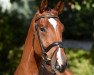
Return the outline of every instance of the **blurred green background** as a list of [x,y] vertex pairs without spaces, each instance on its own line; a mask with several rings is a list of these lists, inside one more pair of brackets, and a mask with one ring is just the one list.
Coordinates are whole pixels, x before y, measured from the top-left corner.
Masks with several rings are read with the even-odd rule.
[[[40,2],[40,0],[0,0],[0,75],[13,75],[14,72],[20,61],[23,47],[27,33],[29,26],[33,17],[33,16],[37,10]],[[94,43],[94,0],[63,0],[65,5],[64,9],[62,14],[59,15],[61,21],[64,25],[65,26],[64,35],[64,39],[71,39],[83,41],[91,41]],[[86,51],[87,50],[81,49],[66,48],[67,58],[68,56],[69,65],[68,67],[73,71],[74,75],[94,75],[94,45],[93,45],[91,49]],[[53,8],[56,4],[58,0],[48,0],[49,2],[49,7]]]

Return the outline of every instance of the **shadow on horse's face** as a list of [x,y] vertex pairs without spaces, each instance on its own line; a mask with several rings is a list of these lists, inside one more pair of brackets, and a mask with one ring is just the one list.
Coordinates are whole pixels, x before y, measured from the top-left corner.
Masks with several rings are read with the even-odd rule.
[[[60,21],[58,17],[57,13],[53,13],[56,12],[53,8],[52,10],[48,10],[43,12],[44,13],[39,13],[39,11],[36,15],[35,26],[37,39],[39,42],[41,50],[42,50],[42,60],[43,66],[48,65],[50,65],[52,70],[56,72],[64,72],[65,68],[66,68],[67,64],[66,58],[63,46],[62,37],[62,33],[64,29],[64,27],[62,23]],[[37,47],[34,48],[37,48],[39,46],[37,43]],[[36,50],[38,49],[34,49]]]

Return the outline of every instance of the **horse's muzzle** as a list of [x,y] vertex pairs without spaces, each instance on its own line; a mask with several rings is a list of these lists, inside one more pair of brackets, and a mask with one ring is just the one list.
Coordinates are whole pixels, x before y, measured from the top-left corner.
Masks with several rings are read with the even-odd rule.
[[65,70],[67,66],[67,62],[66,61],[63,65],[59,65],[57,61],[56,60],[55,67],[55,68],[58,72],[63,73]]
[[63,54],[61,49],[63,48],[59,48],[54,52],[51,62],[52,69],[55,71],[59,71],[57,72],[63,73],[65,70],[67,66],[67,60],[65,55],[63,51]]

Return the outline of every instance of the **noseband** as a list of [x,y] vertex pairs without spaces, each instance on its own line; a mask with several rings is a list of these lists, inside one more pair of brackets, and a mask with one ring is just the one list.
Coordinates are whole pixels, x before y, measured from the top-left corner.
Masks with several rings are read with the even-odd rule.
[[[49,50],[55,46],[58,46],[59,48],[63,48],[63,42],[58,41],[60,42],[54,42],[47,47],[46,48],[44,47],[41,39],[40,36],[38,28],[38,24],[37,21],[42,18],[59,18],[57,16],[49,15],[45,16],[36,17],[35,23],[36,22],[35,28],[37,33],[38,38],[42,52],[42,67],[45,68],[44,64],[45,66],[45,64],[50,65],[51,65],[51,60],[49,60],[46,58],[47,54],[46,54]],[[53,55],[53,54],[52,53],[52,55]]]

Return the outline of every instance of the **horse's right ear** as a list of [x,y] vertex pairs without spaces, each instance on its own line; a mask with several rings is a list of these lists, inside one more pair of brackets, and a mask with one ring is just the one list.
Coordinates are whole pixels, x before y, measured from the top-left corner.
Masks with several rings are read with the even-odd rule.
[[46,0],[41,0],[41,2],[39,8],[39,12],[42,13],[46,10],[48,5],[48,1]]
[[60,14],[64,8],[64,2],[61,1],[63,0],[59,0],[59,1],[54,9],[59,13],[57,14]]

